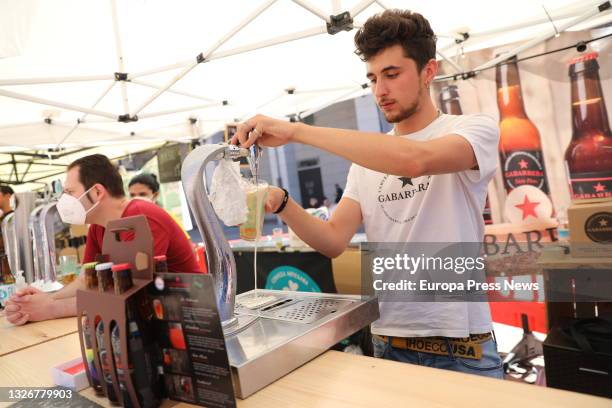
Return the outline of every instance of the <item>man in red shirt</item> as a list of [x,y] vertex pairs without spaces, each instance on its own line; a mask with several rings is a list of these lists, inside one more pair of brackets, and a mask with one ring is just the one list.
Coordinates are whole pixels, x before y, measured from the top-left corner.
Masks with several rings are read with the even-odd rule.
[[[105,225],[112,220],[137,215],[146,215],[154,240],[154,255],[166,255],[169,272],[200,272],[190,243],[183,231],[176,223],[169,214],[155,204],[142,200],[130,200],[125,197],[122,179],[117,169],[106,156],[97,154],[78,159],[69,165],[64,186],[63,194],[58,203],[58,210],[64,222],[75,224],[90,224],[83,262],[92,262],[101,251]],[[32,288],[19,291],[7,301],[6,310],[7,321],[20,326],[29,321],[39,321],[76,315],[76,290],[85,288],[84,275],[80,277],[56,293],[48,294]]]

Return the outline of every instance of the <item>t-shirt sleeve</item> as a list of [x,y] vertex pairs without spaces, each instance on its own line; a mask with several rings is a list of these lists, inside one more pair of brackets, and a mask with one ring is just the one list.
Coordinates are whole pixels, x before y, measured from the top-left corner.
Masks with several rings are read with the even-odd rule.
[[87,263],[95,261],[96,255],[101,254],[101,244],[98,240],[98,234],[96,233],[97,225],[90,225],[88,229],[83,259],[83,263]]
[[358,177],[358,167],[356,164],[352,164],[348,172],[346,185],[342,197],[353,199],[355,201],[360,202],[359,198],[358,183],[357,185]]
[[148,216],[148,221],[154,241],[154,256],[163,255],[167,255],[170,243],[168,231],[159,223],[155,220],[149,217]]
[[465,138],[471,145],[477,161],[478,166],[478,170],[466,170],[465,173],[470,181],[475,182],[492,177],[496,169],[498,161],[499,128],[497,123],[491,116],[484,114],[475,114],[473,115],[466,115],[462,121],[456,125],[452,132]]

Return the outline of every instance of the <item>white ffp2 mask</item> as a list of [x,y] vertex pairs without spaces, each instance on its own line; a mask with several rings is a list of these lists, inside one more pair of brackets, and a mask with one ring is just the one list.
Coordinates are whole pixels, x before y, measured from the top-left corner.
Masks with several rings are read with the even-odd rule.
[[87,211],[80,200],[84,196],[94,187],[92,187],[86,191],[80,196],[77,198],[66,193],[62,194],[57,204],[57,209],[61,219],[64,223],[76,225],[85,225],[86,215],[100,203],[98,201]]

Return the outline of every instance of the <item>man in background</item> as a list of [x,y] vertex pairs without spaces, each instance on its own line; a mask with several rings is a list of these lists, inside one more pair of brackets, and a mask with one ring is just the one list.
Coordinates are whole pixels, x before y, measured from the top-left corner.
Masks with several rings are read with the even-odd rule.
[[[3,236],[0,233],[0,284],[8,284],[14,282],[14,278],[11,272],[7,254],[5,248]],[[14,211],[12,205],[12,199],[14,192],[10,186],[4,185],[0,185],[0,227],[5,217]]]
[[[122,179],[117,169],[106,156],[95,154],[78,159],[69,165],[63,189],[63,193],[58,202],[57,207],[60,216],[65,223],[78,225],[89,224],[85,253],[83,263],[95,261],[97,255],[102,253],[102,244],[106,225],[109,221],[132,216],[145,215],[153,237],[153,256],[166,255],[169,272],[200,272],[191,244],[181,229],[165,210],[153,203],[143,200],[130,200],[125,195]],[[82,273],[79,278],[53,294],[45,293],[30,287],[15,294],[7,301],[6,316],[8,321],[17,325],[24,324],[29,321],[39,321],[76,315],[76,294],[78,289],[85,289],[85,279]]]

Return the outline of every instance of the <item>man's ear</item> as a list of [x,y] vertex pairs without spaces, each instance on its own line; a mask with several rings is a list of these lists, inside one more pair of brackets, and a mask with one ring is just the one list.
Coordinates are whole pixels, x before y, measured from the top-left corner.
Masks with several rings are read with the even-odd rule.
[[432,58],[427,62],[423,68],[422,72],[423,72],[425,84],[429,88],[434,79],[437,74],[438,70],[438,63],[436,59]]
[[98,183],[95,183],[91,191],[95,193],[95,198],[97,198],[97,202],[98,201],[106,196],[107,194],[106,188],[102,185]]

